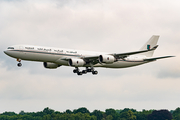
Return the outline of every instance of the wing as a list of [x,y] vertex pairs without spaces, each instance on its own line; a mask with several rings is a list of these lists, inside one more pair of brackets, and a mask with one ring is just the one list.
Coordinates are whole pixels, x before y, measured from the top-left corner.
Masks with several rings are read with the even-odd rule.
[[158,59],[168,58],[172,57],[176,57],[174,56],[162,56],[164,57],[160,57],[150,58],[144,59],[144,61],[154,61]]
[[[115,54],[117,53],[112,54],[108,54],[108,55],[112,55],[113,56],[117,59],[121,59],[119,58],[123,59],[130,55],[141,53],[147,52],[155,50],[158,46],[157,44],[156,46],[151,49],[147,50],[144,50],[132,52],[123,53]],[[83,58],[86,62],[90,62],[94,63],[94,64],[99,62],[98,57],[99,59],[99,55],[97,56],[88,56]]]
[[118,59],[121,58],[123,59],[130,55],[142,53],[152,51],[154,50],[159,46],[157,45],[151,49],[138,51],[132,52],[122,53],[118,54],[114,53],[116,54],[110,54],[112,55],[116,58]]

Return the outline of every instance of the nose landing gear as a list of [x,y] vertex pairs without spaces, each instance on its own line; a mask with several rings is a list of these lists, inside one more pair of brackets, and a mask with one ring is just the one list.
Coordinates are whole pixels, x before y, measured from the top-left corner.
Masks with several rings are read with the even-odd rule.
[[22,63],[18,63],[17,66],[20,67],[22,66]]
[[19,59],[16,60],[19,62],[17,65],[19,67],[23,66],[22,65],[21,60]]

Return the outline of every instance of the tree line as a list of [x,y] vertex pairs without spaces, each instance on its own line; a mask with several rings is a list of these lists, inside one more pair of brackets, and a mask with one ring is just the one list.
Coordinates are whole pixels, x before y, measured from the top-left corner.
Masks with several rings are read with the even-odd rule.
[[0,120],[180,120],[180,108],[178,107],[177,109],[169,111],[167,110],[146,110],[138,111],[134,109],[124,108],[126,109],[121,110],[117,110],[110,108],[111,109],[106,109],[105,112],[99,110],[95,110],[92,112],[90,112],[87,108],[83,107],[73,110],[74,111],[69,110],[69,109],[64,112],[62,112],[56,111],[47,107],[43,111],[35,112],[28,112],[20,111],[18,114],[14,112],[5,112],[1,114],[0,115]]

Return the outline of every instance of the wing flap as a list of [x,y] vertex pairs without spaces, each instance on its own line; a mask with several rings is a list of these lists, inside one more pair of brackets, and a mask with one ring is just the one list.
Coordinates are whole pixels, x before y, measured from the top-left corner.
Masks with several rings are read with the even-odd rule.
[[87,56],[82,58],[86,61],[86,63],[96,64],[100,62],[99,61],[98,58],[99,60],[99,55],[95,56]]
[[99,58],[99,55],[95,56],[87,56],[82,59],[87,59],[88,60],[89,59],[93,59],[94,60]]

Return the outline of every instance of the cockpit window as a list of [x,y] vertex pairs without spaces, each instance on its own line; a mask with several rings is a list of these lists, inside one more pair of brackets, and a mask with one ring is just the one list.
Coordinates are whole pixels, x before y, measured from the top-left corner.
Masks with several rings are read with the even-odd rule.
[[14,49],[14,47],[8,47],[8,49]]

